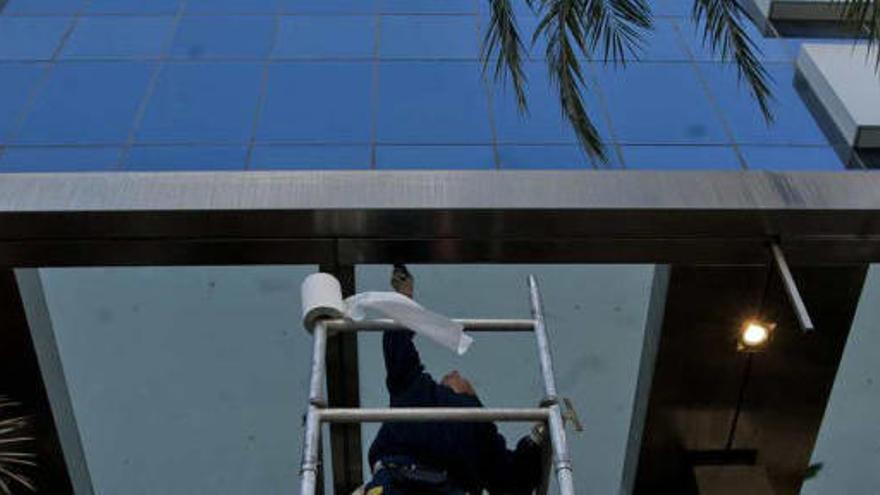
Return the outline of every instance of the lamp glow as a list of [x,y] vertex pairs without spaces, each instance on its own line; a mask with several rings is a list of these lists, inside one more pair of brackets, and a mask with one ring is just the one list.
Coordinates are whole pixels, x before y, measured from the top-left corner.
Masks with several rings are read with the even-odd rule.
[[747,324],[742,333],[741,340],[744,345],[748,347],[757,347],[763,345],[768,340],[770,331],[768,327],[758,323],[754,322]]

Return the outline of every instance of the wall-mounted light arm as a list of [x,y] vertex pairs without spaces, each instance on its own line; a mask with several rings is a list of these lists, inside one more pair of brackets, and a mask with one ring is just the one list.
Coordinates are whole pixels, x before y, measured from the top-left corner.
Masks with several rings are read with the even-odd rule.
[[806,332],[810,332],[815,329],[814,325],[795,282],[783,252],[779,245],[774,243],[771,247],[773,258],[783,283],[786,293],[795,313],[802,331]]

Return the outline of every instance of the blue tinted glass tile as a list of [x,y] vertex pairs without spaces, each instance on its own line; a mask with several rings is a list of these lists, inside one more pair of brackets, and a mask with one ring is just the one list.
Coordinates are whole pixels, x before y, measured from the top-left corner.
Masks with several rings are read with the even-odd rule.
[[182,0],[92,0],[85,11],[90,14],[128,14],[171,15],[176,14],[180,6]]
[[280,5],[280,0],[187,0],[186,7],[186,13],[260,13],[273,14],[278,12]]
[[375,16],[365,16],[288,16],[281,19],[273,56],[279,58],[315,58],[326,57],[349,58],[372,58],[374,51],[376,32],[376,23]]
[[788,65],[767,66],[771,76],[775,81],[772,87],[774,98],[770,105],[774,115],[774,123],[768,124],[765,120],[750,92],[745,84],[739,81],[735,73],[731,68],[713,64],[700,64],[699,69],[706,78],[723,114],[731,127],[737,142],[745,144],[782,144],[827,145],[828,141],[809,111],[794,86],[794,68]]
[[386,13],[416,13],[420,14],[427,13],[477,13],[477,3],[472,0],[379,0],[381,12]]
[[371,152],[369,144],[362,145],[311,145],[283,146],[258,146],[254,148],[251,160],[250,169],[259,169],[263,170],[276,169],[321,169],[325,170],[346,169],[369,169]]
[[[507,169],[578,169],[593,168],[592,161],[577,145],[539,145],[523,146],[505,145],[498,148],[502,168]],[[608,152],[614,152],[610,148]]]
[[12,147],[7,149],[0,159],[0,172],[66,172],[105,171],[114,169],[121,152],[120,147]]
[[43,64],[13,64],[9,65],[3,64],[0,68],[0,142],[5,142],[13,132],[21,112],[28,101],[28,97],[34,89],[45,69]]
[[271,141],[368,142],[370,138],[372,66],[369,62],[336,62],[332,63],[276,63],[270,68],[267,92],[257,131],[257,139]]
[[50,60],[59,45],[64,34],[73,21],[69,18],[39,17],[0,17],[0,60]]
[[691,17],[692,8],[694,4],[694,0],[658,0],[660,1],[650,2],[650,5],[652,12],[655,16],[666,16],[687,17]]
[[139,57],[158,57],[173,25],[173,18],[169,17],[85,17],[80,20],[64,47],[61,58]]
[[378,146],[376,151],[376,169],[494,169],[495,165],[492,147],[488,146]]
[[262,71],[262,63],[217,63],[213,64],[169,64],[164,67],[147,109],[137,137],[141,142],[192,141],[245,141],[249,139],[258,100]]
[[244,170],[247,151],[247,145],[242,144],[237,146],[214,146],[192,145],[170,146],[136,146],[130,149],[123,168],[129,170],[169,171],[184,170]]
[[693,70],[689,64],[666,64],[639,63],[627,65],[623,70],[607,66],[596,66],[599,84],[598,89],[603,95],[617,139],[627,144],[654,144],[725,143],[729,141],[723,128]]
[[835,171],[843,170],[844,166],[836,152],[830,147],[766,146],[741,146],[740,149],[750,169],[789,171],[793,170],[818,171],[824,170]]
[[656,18],[654,21],[654,30],[645,33],[642,50],[637,51],[639,60],[648,61],[682,61],[689,60],[688,54],[685,50],[682,38],[678,31],[678,23],[676,19],[670,18]]
[[[578,141],[567,119],[563,116],[556,87],[551,82],[546,65],[542,62],[529,62],[524,65],[527,81],[528,114],[523,114],[519,111],[514,92],[509,82],[504,86],[493,82],[493,99],[495,122],[499,142],[505,144],[574,143]],[[593,91],[583,92],[585,105],[593,122],[601,136],[608,137],[607,125]]]
[[4,13],[17,14],[63,14],[70,15],[79,13],[82,8],[86,4],[86,0],[9,0],[6,6],[2,9]]
[[488,106],[486,92],[481,82],[481,65],[477,62],[440,62],[432,63],[410,62],[382,62],[379,71],[379,100],[377,120],[379,142],[390,144],[429,144],[433,143],[454,144],[488,143],[492,140],[488,122]]
[[262,16],[209,17],[185,17],[180,23],[172,45],[171,54],[172,58],[195,60],[225,58],[263,58],[267,56],[271,48],[273,34],[275,27],[275,21],[272,17]]
[[281,12],[286,13],[325,14],[329,13],[338,14],[365,14],[377,12],[378,6],[382,0],[323,0],[319,1],[311,0],[281,0]]
[[733,148],[728,146],[622,146],[621,151],[626,169],[677,170],[741,170],[742,167]]
[[479,55],[477,24],[474,16],[383,16],[381,23],[381,33],[380,56],[384,58],[454,58],[477,59]]
[[153,67],[152,63],[84,63],[59,63],[52,71],[48,82],[39,93],[15,141],[21,143],[73,143],[78,144],[101,143],[121,143],[128,137],[136,110],[145,93]]

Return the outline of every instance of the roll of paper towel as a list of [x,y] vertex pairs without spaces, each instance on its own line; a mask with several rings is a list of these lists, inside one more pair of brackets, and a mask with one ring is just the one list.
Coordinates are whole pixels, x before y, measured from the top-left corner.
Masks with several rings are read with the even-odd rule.
[[338,280],[331,275],[324,273],[316,273],[306,277],[301,286],[301,295],[303,322],[306,329],[311,332],[317,320],[321,318],[331,318],[336,319],[345,317],[345,303],[343,302],[341,286]]

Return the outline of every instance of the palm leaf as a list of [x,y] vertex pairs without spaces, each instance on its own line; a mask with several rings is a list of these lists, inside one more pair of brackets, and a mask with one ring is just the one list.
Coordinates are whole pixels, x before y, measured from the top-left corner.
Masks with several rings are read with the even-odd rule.
[[[880,39],[880,11],[875,0],[843,0],[842,18],[846,21],[854,24],[867,35],[869,49],[875,48]],[[880,50],[876,50],[876,68],[880,71]]]
[[588,44],[584,27],[583,4],[578,0],[546,0],[541,7],[546,11],[535,32],[535,39],[542,34],[547,40],[546,56],[551,79],[558,88],[562,111],[574,129],[582,147],[588,154],[596,157],[604,163],[607,159],[604,148],[597,130],[591,120],[581,99],[581,91],[587,87],[575,48],[584,55],[589,55]]
[[739,76],[748,83],[750,90],[767,122],[773,122],[773,115],[769,105],[772,98],[770,75],[758,58],[760,51],[744,30],[744,22],[749,22],[744,10],[737,0],[694,0],[693,15],[695,22],[703,25],[703,41],[715,54],[720,54],[723,60],[735,62]]
[[0,427],[0,494],[9,495],[15,493],[12,488],[18,485],[36,493],[36,486],[27,472],[34,469],[37,465],[35,461],[36,455],[31,449],[35,439],[31,434],[32,428],[30,418],[14,414],[16,409],[20,404],[0,395]]
[[601,51],[605,61],[623,63],[629,58],[638,58],[643,47],[643,34],[652,27],[650,8],[644,0],[582,0],[583,19],[582,23],[588,42],[588,49],[593,52]]
[[484,71],[488,71],[492,59],[495,58],[494,76],[496,81],[504,81],[508,75],[513,85],[519,110],[526,114],[528,107],[525,87],[526,83],[526,77],[522,67],[522,57],[525,47],[519,34],[510,0],[490,0],[490,7],[492,12],[489,26],[483,43],[481,56],[483,61]]

